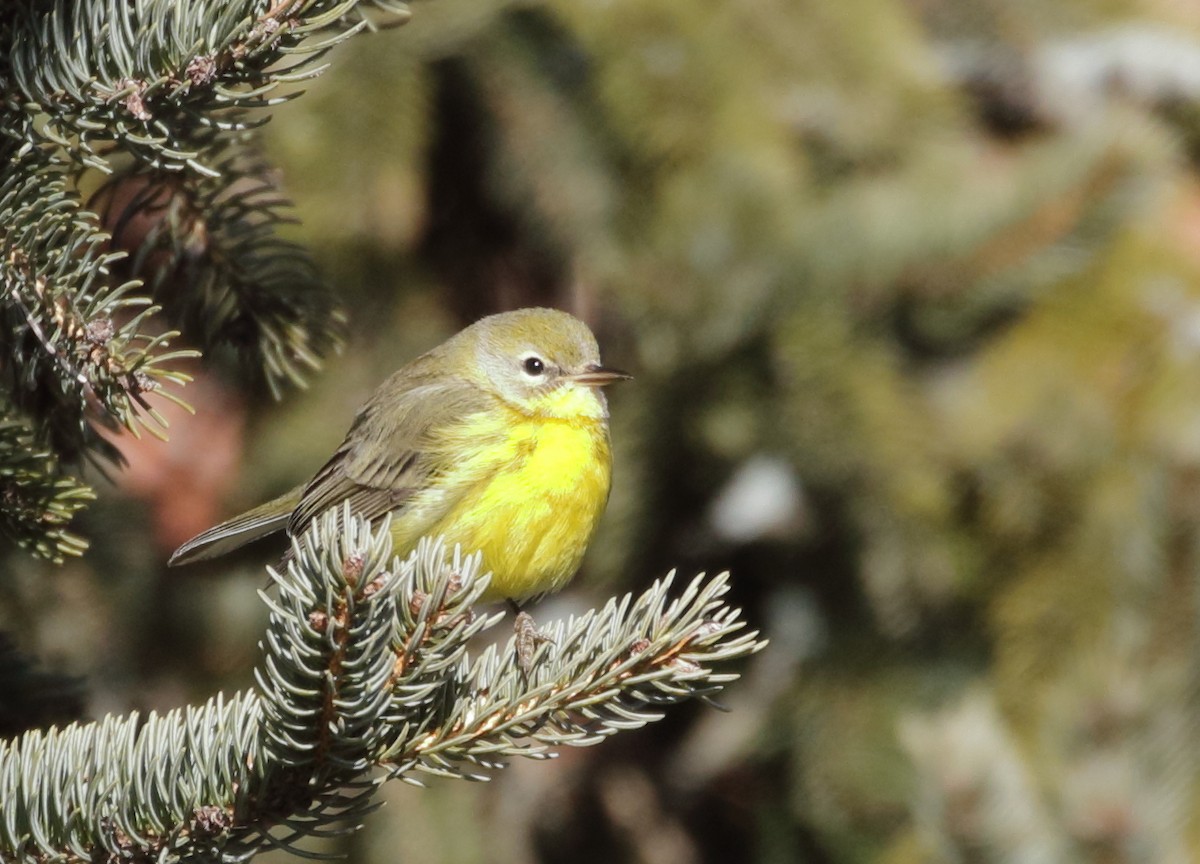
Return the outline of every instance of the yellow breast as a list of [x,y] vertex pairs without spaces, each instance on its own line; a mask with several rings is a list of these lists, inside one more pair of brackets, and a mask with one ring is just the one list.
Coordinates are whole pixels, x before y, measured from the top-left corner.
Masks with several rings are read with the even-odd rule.
[[[532,417],[505,409],[503,418],[490,414],[469,420],[453,437],[476,442],[473,448],[456,448],[460,458],[446,469],[435,494],[444,506],[432,497],[394,519],[393,534],[398,550],[414,542],[419,534],[444,535],[449,543],[459,543],[465,552],[482,551],[484,568],[494,574],[484,600],[520,599],[560,589],[576,571],[605,506],[610,488],[611,460],[606,422],[602,419]],[[433,518],[421,518],[422,511]]]

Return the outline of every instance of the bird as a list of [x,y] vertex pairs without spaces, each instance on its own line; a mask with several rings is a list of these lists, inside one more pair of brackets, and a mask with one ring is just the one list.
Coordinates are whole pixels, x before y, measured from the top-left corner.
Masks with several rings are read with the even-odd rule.
[[391,374],[358,411],[341,445],[306,484],[203,532],[180,546],[169,559],[170,567],[213,558],[280,530],[290,537],[298,536],[322,513],[347,501],[352,511],[375,522],[389,513],[393,552],[405,556],[423,536],[439,536],[469,552],[479,551],[492,578],[478,602],[507,601],[518,613],[524,601],[559,590],[575,575],[608,501],[612,470],[608,407],[603,387],[632,376],[602,364],[596,338],[584,323],[566,312],[545,308],[528,308],[486,316]]

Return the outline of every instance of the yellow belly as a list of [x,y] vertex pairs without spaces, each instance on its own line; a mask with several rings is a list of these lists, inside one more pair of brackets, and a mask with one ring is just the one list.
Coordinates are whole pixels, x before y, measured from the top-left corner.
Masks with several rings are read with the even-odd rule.
[[448,543],[459,543],[465,552],[482,551],[484,569],[492,572],[492,581],[482,600],[521,599],[560,589],[575,573],[605,506],[610,488],[611,458],[604,421],[530,418],[514,413],[503,419],[503,434],[498,434],[493,418],[465,425],[459,436],[479,442],[476,447],[459,449],[460,458],[446,468],[439,484],[442,493],[398,514],[392,525],[397,552],[412,545],[421,534],[444,535]]

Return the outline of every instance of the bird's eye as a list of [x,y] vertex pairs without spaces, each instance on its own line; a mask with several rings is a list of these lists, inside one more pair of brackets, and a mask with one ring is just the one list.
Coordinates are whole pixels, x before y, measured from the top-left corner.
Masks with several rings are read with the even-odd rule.
[[523,362],[523,368],[526,374],[536,377],[541,375],[545,370],[545,364],[541,359],[535,356],[529,356]]

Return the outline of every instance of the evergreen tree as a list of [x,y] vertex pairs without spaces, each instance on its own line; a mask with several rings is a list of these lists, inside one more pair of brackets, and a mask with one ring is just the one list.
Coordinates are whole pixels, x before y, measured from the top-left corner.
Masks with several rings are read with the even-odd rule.
[[[255,140],[268,108],[297,94],[292,86],[318,73],[329,49],[362,31],[406,19],[407,8],[390,0],[231,0],[195,3],[113,0],[27,0],[0,9],[0,86],[3,90],[0,195],[0,333],[0,520],[7,535],[37,556],[56,562],[86,549],[70,520],[94,495],[78,473],[84,462],[119,463],[120,455],[103,430],[165,431],[149,394],[179,401],[183,359],[229,350],[274,393],[300,382],[339,341],[340,315],[304,249],[282,238],[279,228],[291,218]],[[383,780],[420,774],[475,778],[512,756],[545,757],[552,746],[581,746],[658,718],[661,706],[714,693],[732,676],[710,667],[762,648],[722,600],[726,577],[696,580],[671,599],[669,578],[641,594],[554,626],[529,669],[519,667],[512,643],[473,655],[467,641],[502,618],[474,613],[471,607],[486,585],[485,564],[425,541],[405,562],[393,557],[386,524],[371,527],[348,511],[313,524],[264,598],[271,612],[255,689],[164,714],[132,715],[26,732],[0,745],[0,860],[242,860],[268,846],[302,849],[307,839],[353,829],[373,805],[372,793]],[[7,733],[67,716],[78,706],[74,682],[45,673],[5,642],[3,713]],[[108,178],[87,195],[97,171]]]

